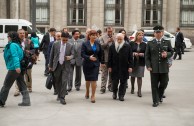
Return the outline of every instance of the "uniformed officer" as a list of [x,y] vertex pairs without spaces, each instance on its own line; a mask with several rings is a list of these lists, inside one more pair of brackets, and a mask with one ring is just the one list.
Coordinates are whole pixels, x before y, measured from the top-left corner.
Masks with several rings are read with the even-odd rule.
[[147,46],[145,54],[146,66],[148,70],[149,72],[150,70],[151,82],[152,95],[153,103],[153,107],[156,107],[160,104],[158,103],[163,101],[162,97],[167,86],[168,82],[168,74],[169,70],[168,59],[169,58],[173,55],[173,50],[170,41],[163,38],[164,32],[164,28],[161,26],[155,26],[153,29],[155,38],[147,43]]

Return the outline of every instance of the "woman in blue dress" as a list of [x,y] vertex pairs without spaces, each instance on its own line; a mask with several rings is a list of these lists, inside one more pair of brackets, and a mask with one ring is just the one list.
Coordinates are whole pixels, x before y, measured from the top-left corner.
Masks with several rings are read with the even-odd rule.
[[91,102],[94,103],[95,103],[95,98],[96,84],[97,86],[96,82],[98,79],[98,78],[100,63],[103,64],[103,52],[101,48],[101,45],[97,42],[96,37],[97,39],[97,32],[95,30],[91,30],[88,35],[88,38],[86,42],[84,44],[83,42],[81,54],[83,59],[83,71],[85,76],[86,84],[86,93],[85,98],[88,99],[89,97],[89,88],[91,84],[92,89]]

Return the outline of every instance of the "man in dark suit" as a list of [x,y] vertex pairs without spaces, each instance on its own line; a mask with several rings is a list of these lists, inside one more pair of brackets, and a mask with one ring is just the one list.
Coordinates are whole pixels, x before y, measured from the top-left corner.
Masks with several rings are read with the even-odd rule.
[[54,38],[56,30],[55,28],[50,28],[49,32],[45,34],[41,42],[40,47],[39,48],[41,52],[42,50],[45,58],[45,68],[44,75],[47,76],[49,72],[48,67],[49,60],[48,57],[48,51],[49,43],[55,41],[55,38]]
[[[124,101],[125,91],[126,93],[126,87],[127,81],[129,77],[129,72],[132,72],[133,65],[133,61],[132,50],[129,44],[125,43],[124,39],[124,35],[122,33],[118,33],[120,34],[117,34],[115,43],[110,46],[108,57],[108,66],[109,72],[111,72],[112,81],[113,81],[112,85],[113,95],[113,99],[117,99],[117,91],[119,96],[119,100],[121,101]],[[120,81],[119,92],[118,91],[118,86],[118,85]]]
[[156,107],[160,104],[158,103],[163,101],[163,100],[162,97],[163,99],[164,90],[166,89],[168,82],[169,78],[168,77],[169,69],[168,58],[170,58],[173,54],[173,49],[172,49],[170,41],[163,38],[162,37],[164,33],[164,28],[161,26],[155,26],[153,29],[155,38],[147,43],[146,51],[145,56],[146,66],[148,70],[149,72],[150,70],[151,81],[152,95],[153,103],[153,107]]
[[84,41],[81,39],[79,39],[80,33],[80,31],[79,30],[75,30],[73,31],[72,32],[72,39],[69,40],[69,42],[73,45],[74,51],[74,58],[70,60],[71,64],[70,73],[68,87],[68,91],[71,91],[72,90],[73,82],[73,77],[74,69],[75,67],[75,73],[76,71],[75,78],[75,87],[78,92],[80,90],[81,82],[81,76],[82,70],[81,72],[82,62],[81,51],[82,45]]
[[182,32],[180,32],[180,28],[177,28],[176,32],[177,32],[175,36],[175,51],[176,51],[173,58],[175,60],[177,56],[178,53],[179,57],[178,60],[181,60],[182,58],[182,52],[185,52],[183,50],[183,46],[184,42],[182,41],[184,41],[184,37]]
[[61,35],[61,41],[58,41],[54,43],[51,50],[49,66],[49,70],[54,71],[54,74],[56,87],[58,94],[57,100],[60,100],[60,103],[64,105],[66,104],[65,99],[65,95],[66,95],[68,79],[70,71],[70,61],[73,57],[74,53],[72,44],[68,43],[69,34],[63,32]]

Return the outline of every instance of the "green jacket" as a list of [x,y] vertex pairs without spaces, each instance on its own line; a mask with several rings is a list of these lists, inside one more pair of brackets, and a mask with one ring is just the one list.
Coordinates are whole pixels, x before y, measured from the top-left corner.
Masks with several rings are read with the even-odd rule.
[[[169,40],[166,40],[162,38],[160,46],[159,43],[158,45],[156,39],[152,39],[154,40],[148,42],[147,45],[146,49],[145,56],[146,67],[148,68],[152,68],[152,73],[167,73],[169,72],[169,68],[168,59],[169,58],[173,55],[173,50],[171,44]],[[167,51],[167,58],[163,58],[162,59],[161,54],[163,51]]]

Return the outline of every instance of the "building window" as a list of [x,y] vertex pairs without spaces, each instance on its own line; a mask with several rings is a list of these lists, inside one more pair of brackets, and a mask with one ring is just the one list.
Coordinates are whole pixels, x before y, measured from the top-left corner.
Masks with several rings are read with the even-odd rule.
[[124,0],[105,0],[104,3],[105,1],[104,5],[105,3],[104,8],[104,22],[105,26],[123,26],[124,22],[123,23],[124,19]]
[[[50,10],[50,0],[36,0],[36,23],[39,24],[49,24]],[[31,10],[31,14],[32,16],[32,12]]]
[[84,26],[86,25],[86,21],[87,7],[87,0],[68,0],[67,8],[68,14],[68,25],[75,25]]
[[150,27],[157,25],[162,25],[162,10],[163,0],[143,0],[142,9],[142,15],[143,19],[142,20],[142,26],[144,27],[149,26],[147,27],[152,26]]
[[181,0],[180,11],[180,16],[181,14],[180,19],[180,25],[184,27],[187,27],[194,26],[194,0]]

